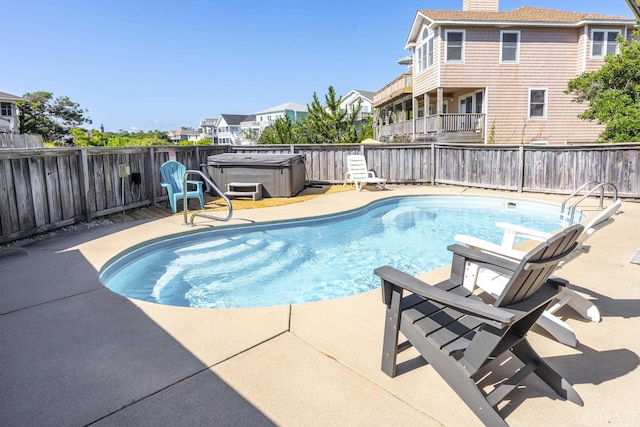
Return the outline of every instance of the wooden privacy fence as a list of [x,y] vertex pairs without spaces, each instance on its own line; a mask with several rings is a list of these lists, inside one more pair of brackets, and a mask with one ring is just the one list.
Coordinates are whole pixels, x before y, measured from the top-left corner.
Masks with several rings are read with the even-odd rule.
[[[640,144],[560,146],[488,145],[431,143],[427,144],[361,144],[237,146],[196,146],[23,149],[0,149],[0,243],[25,237],[124,210],[157,203],[166,200],[166,194],[160,185],[159,166],[170,158],[170,152],[189,169],[198,169],[207,162],[207,156],[231,151],[247,153],[298,153],[304,156],[307,181],[311,183],[342,183],[346,169],[346,156],[350,154],[365,154],[369,168],[392,183],[450,184],[516,191],[568,194],[587,181],[611,182],[616,186],[621,197],[640,198]],[[131,173],[140,174],[140,185],[134,184],[130,177],[120,178],[118,165],[129,165]]]

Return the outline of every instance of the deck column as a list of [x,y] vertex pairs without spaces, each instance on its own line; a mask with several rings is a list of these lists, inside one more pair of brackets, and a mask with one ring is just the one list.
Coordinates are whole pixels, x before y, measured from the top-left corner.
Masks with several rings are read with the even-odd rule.
[[443,126],[442,125],[443,103],[443,88],[438,86],[437,90],[437,94],[436,111],[437,119],[436,130],[439,135],[442,131]]
[[413,114],[411,118],[412,122],[412,141],[415,141],[416,135],[416,122],[418,107],[418,103],[416,98],[412,96],[411,98]]

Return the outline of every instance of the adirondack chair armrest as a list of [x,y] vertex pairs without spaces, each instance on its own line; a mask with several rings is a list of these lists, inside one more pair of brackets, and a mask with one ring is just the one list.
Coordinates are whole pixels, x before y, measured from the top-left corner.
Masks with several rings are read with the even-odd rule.
[[542,242],[547,240],[553,235],[550,233],[544,232],[537,230],[513,224],[505,222],[498,222],[496,226],[508,231],[515,233],[519,237],[521,237],[532,240],[540,241]]
[[[415,277],[389,266],[383,266],[374,270],[374,273],[382,279],[383,293],[383,301],[386,293],[385,287],[391,286],[396,287],[406,290],[440,304],[455,308],[480,320],[493,325],[499,327],[509,324],[515,319],[515,315],[499,308],[489,305],[478,299],[464,297],[441,289],[433,286],[420,280]],[[384,301],[388,305],[391,301]]]
[[458,242],[461,243],[471,248],[474,248],[497,255],[515,260],[521,260],[527,252],[498,245],[488,241],[471,236],[465,235],[457,235],[453,238]]
[[162,182],[160,183],[161,187],[166,188],[168,193],[171,194],[173,193],[173,186],[171,184]]
[[194,180],[187,180],[187,184],[197,185],[195,186],[199,187],[202,187],[203,182],[202,181]]

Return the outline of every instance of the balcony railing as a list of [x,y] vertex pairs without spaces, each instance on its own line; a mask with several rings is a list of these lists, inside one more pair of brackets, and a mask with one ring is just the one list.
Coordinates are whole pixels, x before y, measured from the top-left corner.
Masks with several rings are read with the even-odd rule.
[[390,101],[393,100],[399,96],[412,93],[412,75],[409,73],[405,73],[392,82],[387,85],[376,93],[375,92],[373,107],[378,107],[385,104]]
[[412,135],[412,121],[408,120],[409,121],[404,121],[376,127],[376,139],[381,140],[391,140],[395,137],[399,137],[408,136]]
[[[432,115],[415,119],[415,134],[423,134],[443,132],[474,132],[481,133],[484,137],[484,122],[485,114],[481,113],[467,113],[463,114],[450,114]],[[376,138],[392,139],[395,137],[405,137],[413,134],[412,121],[406,121],[379,126],[376,126]]]

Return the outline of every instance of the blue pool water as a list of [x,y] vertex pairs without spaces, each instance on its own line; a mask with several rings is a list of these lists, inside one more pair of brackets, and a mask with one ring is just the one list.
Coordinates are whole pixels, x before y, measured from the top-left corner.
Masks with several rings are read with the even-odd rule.
[[502,235],[495,222],[505,221],[551,232],[561,227],[558,206],[524,201],[514,201],[498,198],[455,196],[391,197],[375,202],[363,208],[340,214],[310,219],[255,225],[228,227],[171,238],[135,248],[111,261],[102,271],[101,280],[112,290],[127,297],[169,305],[218,308],[256,307],[301,303],[342,297],[370,290],[379,286],[379,280],[373,273],[374,268],[384,265],[390,265],[413,275],[451,264],[451,254],[445,248],[454,242],[454,234],[468,234],[498,243]]

